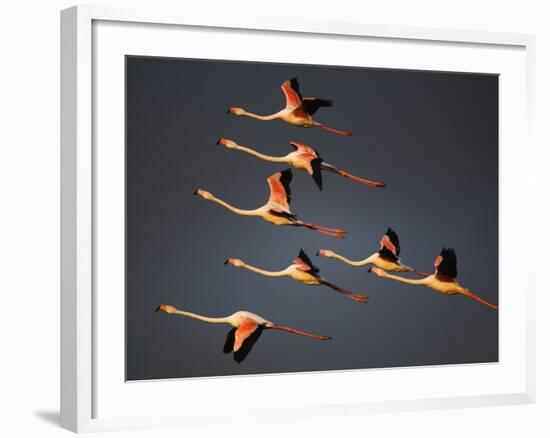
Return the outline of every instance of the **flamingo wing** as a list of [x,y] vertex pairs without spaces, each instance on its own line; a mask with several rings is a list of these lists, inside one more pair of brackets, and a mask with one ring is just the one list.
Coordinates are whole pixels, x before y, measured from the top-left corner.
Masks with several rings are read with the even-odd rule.
[[280,86],[285,96],[286,100],[286,109],[296,109],[302,105],[302,97],[299,90],[299,84],[297,78],[293,78],[286,81]]
[[292,173],[290,169],[285,170],[271,175],[267,180],[270,190],[270,195],[268,203],[273,207],[275,211],[285,213],[290,213],[290,208],[291,194],[290,183],[292,180]]
[[390,228],[388,229],[380,241],[380,246],[379,255],[383,258],[396,262],[399,260],[400,248],[399,239],[396,233]]
[[434,266],[436,270],[436,274],[439,276],[443,276],[452,279],[456,278],[458,274],[457,269],[457,261],[456,254],[453,248],[448,248],[444,247],[439,255],[434,262]]
[[223,353],[228,354],[226,353],[230,353],[233,349],[233,346],[235,342],[235,333],[237,329],[233,327],[234,328],[231,328],[227,334],[225,343],[224,344],[223,349]]
[[244,320],[239,326],[235,332],[234,337],[233,351],[235,352],[239,351],[246,339],[248,338],[258,329],[259,325],[256,321],[250,320]]
[[289,143],[295,150],[301,154],[304,153],[310,154],[315,156],[319,156],[318,152],[313,148],[307,145],[294,141],[289,142]]
[[298,265],[298,270],[311,273],[318,273],[319,269],[314,265],[313,264],[303,249],[301,249],[299,255],[295,258],[293,262],[294,264]]
[[310,173],[315,182],[321,191],[323,188],[323,184],[321,170],[321,166],[323,162],[324,161],[320,158],[319,157],[312,159],[310,162],[311,173]]
[[304,98],[302,102],[305,110],[309,115],[313,115],[320,107],[329,107],[333,106],[333,101],[324,99],[312,98]]

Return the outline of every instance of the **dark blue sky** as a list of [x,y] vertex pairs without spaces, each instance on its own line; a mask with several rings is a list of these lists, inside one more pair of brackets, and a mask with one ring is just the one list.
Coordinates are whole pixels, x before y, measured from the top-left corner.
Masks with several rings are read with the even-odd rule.
[[[314,256],[317,250],[324,247],[357,260],[377,251],[379,239],[389,225],[400,235],[403,262],[423,271],[433,272],[433,262],[443,245],[457,249],[459,282],[489,301],[498,303],[498,76],[375,69],[127,57],[127,291],[126,295],[127,379],[144,379],[483,362],[498,361],[498,313],[462,296],[444,296],[427,289],[380,279],[363,268],[353,268],[336,261]],[[276,227],[256,218],[241,217],[191,194],[198,186],[240,208],[257,208],[268,198],[267,176],[288,166],[264,162],[248,155],[214,145],[220,135],[273,156],[289,153],[291,139],[315,147],[326,161],[360,176],[386,182],[385,190],[364,186],[325,172],[323,193],[306,173],[294,169],[292,209],[301,219],[350,231],[342,241],[304,229]],[[246,309],[277,323],[333,337],[333,341],[321,342],[276,331],[265,331],[246,360],[240,364],[221,352],[229,327],[153,312],[160,302],[210,316],[223,316]],[[239,106],[260,114],[273,113],[285,104],[279,84],[297,75],[303,95],[334,99],[335,107],[318,110],[316,120],[355,133],[349,139],[316,129],[302,129],[276,122],[263,122],[225,114],[228,106]],[[269,278],[222,264],[227,257],[235,257],[265,269],[278,270],[289,265],[303,247],[326,278],[349,289],[371,295],[369,304],[357,304],[324,287],[306,286],[286,278]]]

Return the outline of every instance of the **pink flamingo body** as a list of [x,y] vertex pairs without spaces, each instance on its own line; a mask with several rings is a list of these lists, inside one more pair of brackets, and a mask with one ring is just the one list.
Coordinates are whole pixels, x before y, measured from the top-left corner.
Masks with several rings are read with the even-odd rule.
[[322,170],[331,172],[342,176],[356,182],[375,187],[385,187],[384,183],[361,178],[353,175],[346,171],[337,168],[323,161],[318,152],[313,148],[307,145],[293,141],[289,143],[293,147],[294,151],[284,156],[271,156],[260,153],[247,147],[242,146],[231,140],[223,138],[220,138],[217,143],[223,145],[228,149],[241,151],[257,157],[265,161],[289,164],[295,168],[305,170],[314,180],[318,187],[322,190],[323,182],[321,172]]
[[225,354],[233,350],[235,360],[240,363],[246,358],[252,347],[259,337],[263,329],[273,329],[321,340],[328,340],[332,337],[317,335],[301,331],[288,327],[275,324],[256,314],[246,311],[238,311],[225,317],[208,317],[175,308],[174,306],[164,304],[157,307],[156,311],[162,311],[169,314],[180,315],[203,321],[208,323],[219,324],[227,324],[234,328],[228,333],[224,349]]
[[317,254],[329,258],[334,258],[352,266],[360,267],[372,265],[387,271],[398,272],[407,272],[427,277],[429,274],[418,271],[401,263],[399,256],[400,250],[399,238],[396,232],[389,227],[380,241],[380,250],[373,254],[362,260],[354,261],[350,260],[343,256],[337,254],[330,250],[324,249],[319,250]]
[[457,273],[457,263],[455,251],[451,248],[443,248],[440,255],[436,259],[434,263],[435,273],[424,278],[416,280],[389,274],[382,269],[373,266],[370,270],[380,277],[387,278],[413,285],[420,285],[428,287],[440,293],[447,295],[454,295],[459,294],[465,296],[493,309],[498,310],[498,306],[487,301],[472,293],[469,289],[465,288],[458,283],[456,279]]
[[368,296],[363,294],[359,294],[348,291],[327,281],[320,275],[319,270],[311,261],[307,255],[302,249],[291,265],[280,271],[268,271],[247,264],[241,260],[232,258],[226,260],[225,264],[229,264],[238,268],[244,268],[261,275],[272,277],[279,277],[286,276],[304,284],[315,286],[323,285],[327,286],[348,298],[358,302],[368,302]]
[[266,221],[276,225],[288,225],[292,226],[305,227],[321,233],[342,239],[347,231],[344,230],[325,227],[301,221],[290,210],[290,204],[291,196],[290,183],[292,179],[292,173],[290,169],[278,172],[270,176],[267,180],[270,190],[270,196],[267,203],[257,209],[249,210],[240,209],[232,206],[218,198],[214,197],[211,193],[201,189],[197,189],[194,193],[205,199],[214,202],[239,215],[260,217]]
[[279,119],[294,126],[309,128],[316,127],[344,136],[352,136],[350,132],[329,127],[313,120],[312,115],[321,107],[329,107],[333,105],[332,101],[324,99],[312,98],[303,98],[300,93],[297,78],[293,78],[284,82],[281,87],[286,99],[286,104],[285,108],[273,114],[264,116],[248,112],[242,108],[236,107],[231,107],[227,112],[239,116],[245,116],[261,120],[267,121]]

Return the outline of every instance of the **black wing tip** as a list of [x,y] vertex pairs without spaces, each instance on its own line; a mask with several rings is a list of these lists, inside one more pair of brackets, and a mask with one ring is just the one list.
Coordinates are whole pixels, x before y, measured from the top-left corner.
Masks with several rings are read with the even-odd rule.
[[321,170],[321,165],[323,161],[322,158],[318,157],[311,161],[311,166],[313,171],[312,176],[313,179],[321,192],[323,189],[323,182]]
[[281,172],[281,178],[289,179],[289,183],[293,176],[291,168],[289,168],[282,171]]
[[447,276],[453,278],[457,277],[458,273],[457,268],[457,259],[455,250],[451,247],[443,247],[440,254],[442,260],[437,269],[438,271]]
[[443,257],[455,257],[456,259],[456,253],[453,247],[443,247],[440,254]]
[[288,202],[290,202],[291,197],[292,193],[290,186],[293,176],[291,168],[281,171],[281,174],[280,181],[284,188],[288,198]]

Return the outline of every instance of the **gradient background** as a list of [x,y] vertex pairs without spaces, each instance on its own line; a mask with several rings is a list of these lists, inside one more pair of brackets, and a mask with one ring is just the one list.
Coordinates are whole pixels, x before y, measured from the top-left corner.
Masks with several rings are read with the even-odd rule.
[[[352,259],[361,259],[377,251],[379,239],[389,225],[400,235],[402,262],[432,273],[434,260],[444,245],[457,249],[459,282],[489,301],[498,303],[498,76],[491,75],[134,57],[127,57],[127,247],[126,282],[127,380],[487,362],[498,361],[498,312],[460,296],[445,296],[428,289],[380,279],[366,270],[314,255],[319,248],[331,249]],[[314,146],[327,162],[361,176],[386,182],[386,189],[371,188],[325,172],[323,193],[305,172],[294,169],[292,211],[304,220],[349,231],[348,239],[340,240],[304,229],[272,226],[260,219],[237,216],[219,206],[192,195],[198,186],[240,208],[255,208],[265,203],[268,195],[267,176],[288,166],[264,162],[246,154],[214,145],[220,135],[270,155],[284,155],[292,150],[287,141],[294,140]],[[221,352],[229,327],[153,312],[160,302],[209,316],[223,316],[246,309],[279,324],[333,337],[333,341],[322,342],[277,331],[265,331],[246,360],[240,364]],[[334,99],[335,107],[318,110],[316,120],[354,133],[354,137],[342,137],[317,129],[300,129],[278,121],[264,122],[225,114],[228,106],[241,106],[254,113],[271,114],[285,105],[279,84],[295,75],[299,78],[302,95]],[[308,253],[325,278],[348,289],[371,295],[369,304],[355,303],[324,287],[306,286],[287,278],[270,278],[222,264],[230,256],[269,270],[279,270],[289,265],[301,247]]]

